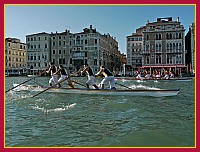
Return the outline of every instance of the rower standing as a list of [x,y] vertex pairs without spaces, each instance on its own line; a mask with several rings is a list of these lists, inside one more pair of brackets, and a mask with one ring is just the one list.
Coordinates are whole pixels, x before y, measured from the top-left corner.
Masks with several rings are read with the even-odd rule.
[[109,82],[111,91],[112,89],[115,90],[116,89],[115,86],[115,82],[113,74],[111,73],[109,69],[105,68],[104,66],[100,66],[100,71],[96,74],[94,75],[97,76],[98,76],[102,73],[105,77],[101,82],[102,89],[104,89],[104,85],[108,82]]
[[49,62],[49,66],[50,66],[48,70],[45,72],[50,73],[51,73],[51,77],[49,81],[49,86],[52,86],[53,81],[55,83],[59,82],[58,81],[58,75],[57,74],[53,74],[57,71],[57,68],[54,64],[53,62]]
[[[67,83],[71,88],[74,88],[74,83],[73,85],[67,73],[62,65],[59,65],[59,69],[54,73],[56,74],[60,73],[60,77],[58,81],[59,82],[63,81],[65,78]],[[59,87],[61,87],[60,83],[59,85],[58,83]]]
[[84,70],[80,72],[82,73],[81,74],[86,72],[88,76],[88,81],[86,83],[87,88],[89,88],[89,86],[94,86],[96,90],[97,88],[98,90],[98,87],[95,83],[94,78],[94,74],[92,70],[88,65],[89,64],[85,64],[84,66]]

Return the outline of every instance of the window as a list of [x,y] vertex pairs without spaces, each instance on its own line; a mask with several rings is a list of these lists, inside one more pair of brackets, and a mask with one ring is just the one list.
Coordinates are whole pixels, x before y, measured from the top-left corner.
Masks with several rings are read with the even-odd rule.
[[182,37],[181,33],[179,33],[179,39],[183,38]]
[[97,59],[94,59],[94,65],[97,66]]
[[149,34],[147,34],[147,40],[149,40]]
[[166,64],[172,64],[172,57],[173,56],[167,55]]
[[146,64],[150,64],[150,57],[148,55],[146,58]]
[[179,43],[179,51],[183,50],[182,49],[182,45],[183,44]]
[[146,51],[149,51],[149,44],[146,44]]
[[161,55],[156,55],[156,64],[161,64]]
[[95,39],[95,44],[97,44],[97,39]]
[[182,62],[182,55],[176,55],[176,64],[181,64]]
[[61,50],[59,50],[59,54],[61,54]]
[[62,59],[59,59],[59,64],[62,64]]

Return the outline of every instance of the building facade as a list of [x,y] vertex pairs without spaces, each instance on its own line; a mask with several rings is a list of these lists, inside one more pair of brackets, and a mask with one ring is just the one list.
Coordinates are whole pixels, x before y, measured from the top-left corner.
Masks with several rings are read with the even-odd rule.
[[132,66],[135,67],[142,66],[142,57],[141,53],[143,44],[143,40],[142,33],[134,33],[130,36],[127,36],[127,64]]
[[42,69],[48,67],[48,62],[53,62],[57,65],[61,64],[66,67],[70,70],[70,72],[74,71],[78,71],[83,65],[87,63],[92,67],[94,71],[98,71],[101,64],[106,66],[113,71],[119,70],[123,60],[121,59],[123,55],[122,55],[118,49],[118,42],[112,37],[108,34],[102,34],[98,32],[90,25],[89,29],[84,27],[83,32],[77,33],[70,33],[69,29],[64,32],[58,33],[59,32],[49,34],[47,33],[39,33],[26,36],[27,44],[27,68],[34,69]]
[[194,74],[195,72],[195,23],[192,23],[189,28],[189,30],[185,38],[185,42],[186,56],[186,64],[188,71],[190,74]]
[[24,73],[24,69],[26,68],[26,44],[19,41],[21,40],[14,38],[6,38],[5,41],[5,54],[6,74],[9,75],[20,75]]
[[51,58],[50,57],[50,52],[51,48],[50,41],[50,35],[48,33],[42,32],[44,33],[40,33],[29,35],[26,36],[27,52],[26,58],[27,64],[27,68],[33,70],[42,70],[47,68],[48,66],[48,62],[49,62]]
[[50,34],[50,46],[51,44],[50,52],[50,56],[49,61],[53,62],[55,65],[59,65],[61,64],[65,67],[71,68],[73,67],[72,63],[71,52],[71,39],[73,35],[69,30],[65,30],[67,31],[59,33],[58,32]]
[[157,18],[157,22],[150,23],[148,22],[144,31],[143,32],[144,41],[143,50],[143,66],[147,66],[148,67],[152,66],[161,67],[181,67],[179,68],[185,67],[185,49],[184,40],[185,42],[184,34],[185,30],[183,26],[183,25],[180,24],[179,19],[178,17],[176,21],[172,21],[172,17],[167,17],[169,18]]
[[[141,27],[136,30],[137,31],[136,33],[132,35],[127,37],[127,52],[128,64],[132,65],[133,66],[141,64],[137,60],[133,61],[138,55],[135,53],[133,53],[133,50],[136,49],[134,45],[134,41],[130,41],[130,39],[134,40],[139,34],[141,42],[138,42],[142,44],[142,46],[138,48],[141,50],[139,54],[142,56],[142,68],[174,68],[175,73],[178,70],[185,67],[185,45],[184,40],[185,42],[184,34],[185,30],[184,27],[179,20],[179,17],[175,20],[172,19],[172,17],[168,17],[164,18],[157,18],[157,22],[151,22],[147,21],[146,25]],[[130,53],[131,48],[132,52]]]

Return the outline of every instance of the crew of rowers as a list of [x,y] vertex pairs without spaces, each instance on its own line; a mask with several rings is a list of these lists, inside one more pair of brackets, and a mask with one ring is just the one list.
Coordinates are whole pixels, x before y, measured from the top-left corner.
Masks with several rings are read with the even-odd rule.
[[168,72],[167,70],[163,70],[162,75],[161,72],[156,69],[156,70],[152,72],[154,73],[150,74],[151,73],[147,70],[146,69],[145,73],[144,77],[142,77],[140,72],[138,69],[137,74],[138,75],[134,78],[138,79],[142,79],[140,80],[147,79],[167,79],[174,78],[174,73],[172,71]]
[[[89,89],[90,86],[92,86],[96,89],[100,89],[98,88],[101,87],[101,89],[104,89],[106,84],[109,82],[111,91],[112,90],[115,90],[115,83],[114,76],[111,71],[102,65],[101,64],[100,69],[98,73],[94,74],[92,69],[87,65],[89,64],[85,64],[84,67],[84,68],[81,72],[81,76],[83,73],[87,73],[88,77],[88,79],[86,83],[86,87]],[[57,84],[57,87],[61,88],[61,84],[60,83],[66,80],[67,85],[68,85],[72,88],[74,88],[74,84],[75,82],[70,80],[70,76],[67,73],[65,69],[62,65],[59,65],[59,68],[56,67],[53,62],[50,62],[49,65],[50,66],[48,70],[46,72],[51,74],[51,77],[49,81],[49,86],[52,86],[52,82],[53,83]],[[104,78],[101,82],[99,86],[97,86],[94,80],[94,77],[97,77],[101,75],[103,74]],[[60,74],[60,78],[58,80],[58,74]]]

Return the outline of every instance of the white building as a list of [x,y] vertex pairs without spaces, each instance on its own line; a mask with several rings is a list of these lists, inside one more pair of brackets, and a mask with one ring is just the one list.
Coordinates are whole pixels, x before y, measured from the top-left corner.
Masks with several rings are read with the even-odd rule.
[[50,52],[51,48],[50,43],[50,35],[48,33],[42,32],[44,33],[40,33],[29,35],[26,36],[27,52],[26,60],[27,62],[27,68],[30,69],[35,69],[39,70],[46,69],[48,66],[48,62],[49,62],[51,58],[50,57]]

